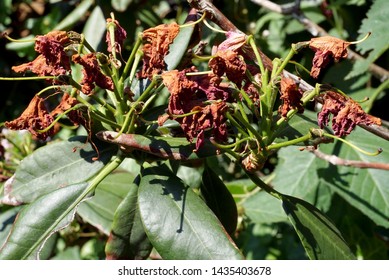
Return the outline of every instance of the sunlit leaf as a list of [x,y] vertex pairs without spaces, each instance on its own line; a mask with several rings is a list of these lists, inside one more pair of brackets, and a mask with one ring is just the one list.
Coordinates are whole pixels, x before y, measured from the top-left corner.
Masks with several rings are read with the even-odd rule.
[[85,221],[91,224],[103,232],[104,234],[109,235],[115,211],[129,190],[133,178],[131,174],[122,172],[124,173],[111,174],[107,176],[98,186],[93,197],[80,205],[77,212],[83,219]]
[[39,258],[39,253],[45,243],[52,234],[68,225],[73,220],[77,205],[85,196],[84,192],[88,185],[86,182],[81,184],[73,185],[56,190],[41,197],[29,205],[24,207],[19,214],[16,219],[10,234],[5,244],[1,249],[0,254],[0,259],[11,259],[15,260],[28,259],[35,259]]
[[151,168],[145,170],[142,176],[139,189],[139,207],[142,220],[148,236],[152,244],[164,259],[241,259],[242,255],[231,240],[214,214],[196,194],[172,173],[163,168]]
[[87,143],[85,137],[76,137],[68,140],[48,145],[37,150],[22,161],[14,176],[7,182],[4,192],[4,197],[2,203],[16,205],[23,203],[29,203],[35,200],[40,196],[60,188],[73,184],[84,182],[100,171],[112,156],[113,150],[109,147],[103,148],[97,153],[89,143]]

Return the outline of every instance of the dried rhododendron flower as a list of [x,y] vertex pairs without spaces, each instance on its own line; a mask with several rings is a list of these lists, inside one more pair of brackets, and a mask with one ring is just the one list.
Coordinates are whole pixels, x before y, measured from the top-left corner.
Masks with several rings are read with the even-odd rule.
[[347,49],[350,43],[340,39],[333,37],[329,36],[320,37],[311,39],[309,45],[311,49],[315,51],[315,55],[313,59],[313,64],[310,75],[314,78],[317,78],[320,74],[321,69],[325,68],[329,64],[332,58],[336,62],[343,58],[346,58],[348,54]]
[[375,117],[365,113],[359,104],[350,98],[346,98],[346,97],[336,92],[329,91],[323,96],[324,100],[323,107],[321,111],[318,115],[318,123],[321,128],[328,125],[331,113],[333,115],[332,122],[332,129],[334,130],[334,134],[340,137],[350,134],[357,124],[364,124],[368,125],[373,124],[381,125],[381,119]]
[[30,102],[29,106],[25,110],[20,117],[12,121],[5,122],[5,126],[10,129],[15,130],[21,130],[28,129],[33,135],[39,139],[44,140],[53,135],[55,130],[52,128],[44,132],[39,132],[45,129],[53,122],[53,118],[48,112],[44,103],[44,99],[36,95]]
[[87,95],[92,94],[94,89],[96,85],[103,89],[114,90],[114,87],[112,79],[110,77],[106,76],[102,73],[95,54],[94,53],[91,53],[81,56],[79,54],[75,54],[72,58],[74,62],[79,64],[83,66],[83,79],[81,83],[82,87],[82,92]]
[[[219,101],[211,102],[208,100],[218,100],[222,98],[214,98],[228,95],[221,93],[223,88],[219,88],[217,84],[214,84],[210,81],[216,81],[210,76],[205,76],[200,81],[198,77],[190,77],[190,80],[186,75],[186,71],[173,70],[162,74],[163,82],[171,94],[169,99],[168,110],[169,116],[179,122],[188,140],[191,141],[197,137],[196,144],[196,151],[200,148],[204,141],[206,131],[210,130],[210,134],[218,141],[223,142],[227,140],[227,128],[225,122],[226,120],[224,115],[228,107],[224,101]],[[158,123],[162,123],[167,118],[160,118]],[[183,117],[179,115],[187,115]],[[209,104],[205,103],[207,100]]]
[[53,110],[52,110],[50,114],[54,117],[61,114],[65,112],[79,103],[76,98],[71,97],[68,93],[64,93],[60,102],[57,107]]
[[278,111],[282,115],[280,116],[286,117],[287,113],[292,109],[297,109],[299,113],[303,113],[304,109],[301,99],[303,95],[303,93],[298,87],[298,86],[294,80],[290,78],[286,78],[284,76],[281,80],[281,95],[280,97],[282,101],[282,105],[280,106]]
[[247,68],[243,57],[239,55],[235,52],[231,50],[225,49],[227,50],[218,50],[214,56],[209,62],[209,66],[215,74],[220,77],[226,74],[227,78],[231,81],[235,83],[239,88],[243,80],[246,78],[245,72]]
[[167,24],[159,25],[155,27],[147,29],[143,32],[142,37],[144,41],[143,52],[144,53],[143,60],[143,67],[139,75],[139,77],[152,79],[155,74],[160,74],[166,68],[166,64],[164,60],[165,57],[168,53],[170,45],[179,32],[179,25],[176,23]]
[[71,70],[69,58],[65,52],[64,48],[70,41],[65,31],[53,31],[43,36],[37,36],[35,42],[35,50],[40,54],[34,61],[30,62],[17,66],[11,67],[15,72],[20,73],[24,72],[28,70],[40,76],[52,76],[65,75]]
[[[121,27],[121,26],[117,20],[114,20],[110,18],[106,19],[107,25],[111,23],[113,23],[115,26],[114,36],[115,40],[115,46],[117,51],[120,52],[121,52],[123,45],[125,38],[126,40],[127,34],[127,33],[123,27]],[[112,52],[112,47],[110,33],[110,31],[109,28],[106,34],[106,40],[108,47],[108,52]]]

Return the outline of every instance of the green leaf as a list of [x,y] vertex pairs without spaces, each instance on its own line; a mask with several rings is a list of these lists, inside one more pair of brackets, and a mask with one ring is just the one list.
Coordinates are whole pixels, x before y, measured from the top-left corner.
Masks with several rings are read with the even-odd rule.
[[85,24],[83,31],[85,38],[90,45],[91,45],[96,51],[101,43],[103,37],[106,32],[106,21],[101,7],[100,6],[96,6],[91,13],[88,19]]
[[92,198],[86,201],[79,206],[77,212],[84,220],[97,228],[105,234],[109,235],[115,211],[127,193],[130,187],[130,183],[133,179],[132,175],[128,173],[117,173],[109,175],[100,183],[96,189],[95,194]]
[[81,18],[85,16],[90,7],[94,4],[95,0],[83,0],[79,5],[62,20],[54,29],[55,30],[68,30],[79,21],[80,21]]
[[164,259],[241,259],[242,255],[236,247],[214,214],[196,194],[172,173],[165,168],[158,168],[157,167],[147,169],[143,171],[138,194],[139,208],[142,220],[147,234],[152,244]]
[[237,208],[236,204],[231,194],[223,182],[215,172],[210,168],[206,164],[203,174],[202,179],[202,183],[200,189],[201,194],[209,208],[213,211],[228,233],[231,235],[235,232],[237,225],[237,221],[238,217]]
[[369,32],[371,32],[371,36],[364,41],[356,45],[357,50],[364,54],[369,53],[366,60],[360,60],[355,63],[352,71],[346,78],[350,78],[361,74],[366,72],[370,64],[377,60],[385,51],[389,49],[389,32],[388,34],[387,29],[389,22],[389,11],[387,8],[387,0],[375,0],[371,6],[369,11],[367,13],[367,17],[362,22],[362,24],[358,32],[360,33],[359,39],[362,39]]
[[8,235],[9,234],[12,227],[14,221],[18,213],[21,209],[21,207],[13,207],[1,213],[0,214],[0,249],[5,242]]
[[[304,114],[298,114],[293,117],[284,128],[279,131],[277,137],[274,142],[279,143],[292,140],[307,134],[311,128],[319,128],[317,121],[317,117],[316,113],[311,111],[305,110]],[[313,141],[309,140],[308,144],[312,145]],[[297,145],[305,145],[303,142]],[[325,129],[328,131],[330,130]]]
[[[378,225],[389,228],[389,196],[388,179],[389,173],[387,170],[373,169],[364,169],[345,166],[337,166],[326,162],[322,168],[317,168],[318,176],[322,179],[323,183],[341,196],[353,206],[361,211],[371,219]],[[382,153],[375,157],[366,155],[338,141],[333,145],[324,145],[319,149],[326,154],[332,154],[343,159],[367,162],[372,162],[389,163],[389,142],[357,127],[346,139],[355,145],[365,150],[372,152],[380,148],[384,149]]]
[[85,196],[84,192],[89,184],[82,183],[66,187],[61,188],[43,196],[31,204],[23,208],[17,217],[8,239],[0,251],[0,259],[11,259],[15,260],[28,259],[38,259],[40,251],[49,237],[55,232],[67,226],[73,219],[78,202],[82,200]]
[[306,151],[301,151],[296,147],[289,147],[283,148],[278,152],[279,162],[275,170],[275,177],[272,183],[276,190],[282,193],[300,198],[314,205],[324,211],[328,210],[331,204],[332,193],[328,187],[324,185],[318,173],[327,163],[316,158],[313,154]]
[[260,191],[248,197],[243,203],[244,213],[252,222],[257,223],[275,223],[280,222],[287,221],[287,216],[286,216],[278,199],[276,199],[267,193],[262,191]]
[[144,259],[148,257],[152,248],[152,246],[145,232],[140,216],[139,209],[137,204],[138,200],[138,185],[134,183],[130,185],[130,189],[127,195],[117,209],[115,213],[111,232],[105,248],[106,256],[107,259]]
[[338,230],[328,218],[316,208],[312,205],[303,200],[290,196],[282,195],[283,207],[295,229],[310,259],[325,260],[355,260],[356,258],[351,251]]
[[111,4],[114,9],[119,12],[123,12],[127,10],[128,7],[132,4],[133,0],[111,0]]
[[[30,203],[34,201],[39,197],[52,191],[70,185],[86,181],[101,170],[113,155],[113,151],[111,147],[99,148],[99,153],[96,152],[89,143],[86,143],[86,137],[76,137],[68,140],[48,145],[38,149],[32,154],[24,159],[21,163],[14,176],[8,181],[4,191],[4,196],[2,200],[4,204],[18,205],[24,203]],[[99,157],[97,161],[93,159]]]
[[180,30],[178,34],[171,45],[169,47],[169,53],[165,56],[164,60],[167,66],[167,70],[172,70],[176,68],[180,63],[186,52],[188,47],[195,27],[194,25],[191,25],[186,27],[180,28]]

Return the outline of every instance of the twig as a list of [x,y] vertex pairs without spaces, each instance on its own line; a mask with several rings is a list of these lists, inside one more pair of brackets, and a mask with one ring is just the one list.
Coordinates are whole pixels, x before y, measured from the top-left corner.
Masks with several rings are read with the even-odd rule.
[[[223,15],[221,11],[216,8],[211,2],[210,0],[187,0],[190,5],[195,8],[201,12],[206,12],[207,17],[218,25],[225,31],[231,31],[243,33],[227,18]],[[389,140],[389,129],[385,127],[381,126],[373,125],[361,125],[359,126],[374,134],[384,139]],[[305,91],[313,90],[314,87],[299,77],[285,70],[284,70],[282,75],[292,78],[295,82],[299,84],[300,88]],[[272,61],[263,53],[259,50],[265,65],[266,64]],[[262,0],[262,2],[271,2],[266,0]],[[297,0],[296,3],[300,3]],[[316,101],[320,101],[320,99]]]
[[[300,9],[300,0],[296,0],[295,3],[282,5],[276,4],[271,1],[267,0],[251,0],[252,2],[261,6],[271,11],[282,14],[287,15],[291,15],[301,23],[306,29],[309,32],[314,36],[329,36],[328,32],[305,16]],[[369,71],[378,79],[382,82],[389,78],[389,71],[373,63],[369,65]],[[359,60],[366,59],[357,53],[350,49],[349,49],[348,53],[348,57],[351,61],[355,61]]]
[[373,162],[368,162],[352,160],[343,159],[338,157],[334,155],[329,155],[322,152],[316,149],[312,148],[308,148],[309,151],[319,158],[325,160],[334,165],[347,166],[361,168],[369,168],[376,169],[389,170],[389,164],[387,163]]

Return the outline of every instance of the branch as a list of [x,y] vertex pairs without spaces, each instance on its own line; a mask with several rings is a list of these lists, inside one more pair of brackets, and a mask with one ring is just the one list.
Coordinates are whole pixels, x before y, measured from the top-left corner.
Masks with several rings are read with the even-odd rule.
[[[309,32],[314,36],[330,36],[324,29],[308,18],[301,12],[300,7],[300,0],[296,0],[295,3],[282,5],[276,4],[271,1],[267,0],[251,0],[252,2],[261,6],[271,11],[282,14],[286,15],[290,14],[302,24],[306,29]],[[369,71],[378,79],[382,82],[389,78],[389,71],[373,63],[369,67]],[[349,59],[354,62],[358,60],[365,59],[362,56],[350,49],[349,48],[348,57]]]
[[316,149],[312,148],[308,148],[309,151],[319,158],[325,160],[334,165],[347,166],[359,168],[369,168],[376,169],[389,170],[389,164],[387,163],[373,162],[367,162],[351,160],[343,159],[338,157],[334,155],[329,155],[322,152]]
[[[224,16],[222,12],[214,6],[210,0],[187,0],[191,7],[196,9],[201,12],[206,12],[206,16],[215,23],[221,28],[226,31],[230,31],[242,33],[228,18]],[[384,139],[389,140],[389,129],[383,126],[371,125],[359,125],[364,129]],[[284,69],[283,75],[291,78],[299,85],[302,90],[306,91],[313,90],[314,87],[299,77],[285,70]],[[258,50],[260,54],[266,68],[271,69],[271,59],[265,55],[262,51]],[[275,4],[267,0],[251,0],[254,2],[270,3]],[[300,0],[295,1],[299,4]]]

